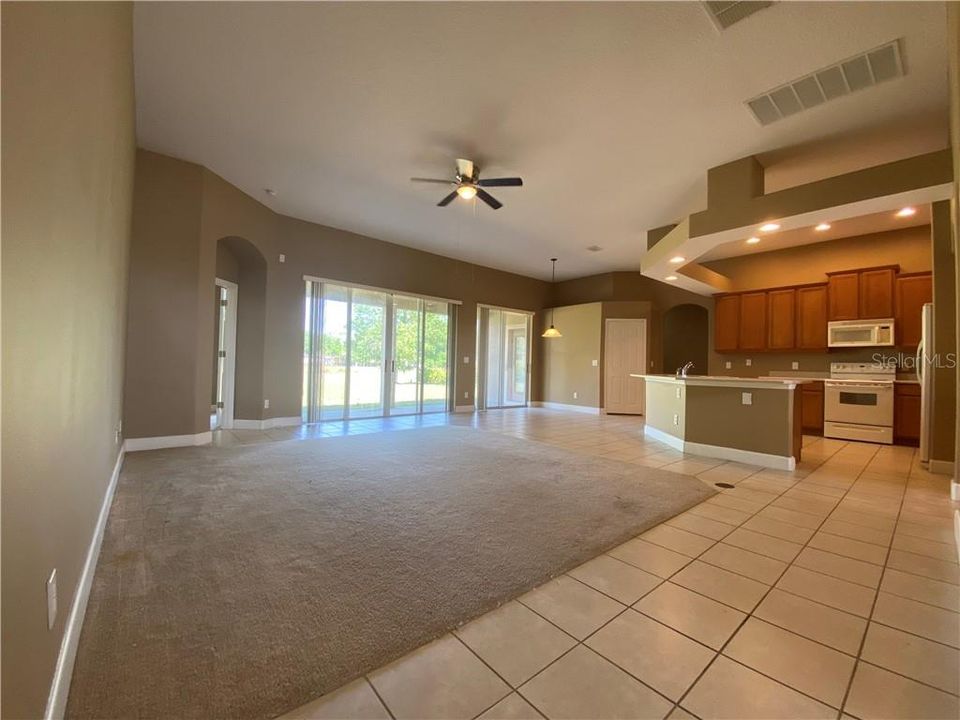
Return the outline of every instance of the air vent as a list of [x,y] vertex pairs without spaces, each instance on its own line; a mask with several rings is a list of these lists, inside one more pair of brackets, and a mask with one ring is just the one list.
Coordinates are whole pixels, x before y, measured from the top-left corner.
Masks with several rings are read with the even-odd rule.
[[602,247],[597,245],[593,245],[586,248],[586,249],[591,252],[598,252],[602,251]]
[[895,41],[822,69],[749,100],[745,103],[761,125],[767,125],[804,110],[810,109],[823,103],[904,75],[899,41]]
[[757,12],[770,6],[773,2],[734,0],[706,0],[703,4],[708,14],[718,30],[724,30]]

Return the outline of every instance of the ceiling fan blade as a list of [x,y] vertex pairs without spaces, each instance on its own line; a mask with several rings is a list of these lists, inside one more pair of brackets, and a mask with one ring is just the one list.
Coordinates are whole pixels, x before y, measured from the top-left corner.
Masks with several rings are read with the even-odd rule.
[[498,187],[521,186],[523,185],[522,178],[516,177],[510,177],[506,178],[499,178],[481,179],[477,184],[483,187]]
[[495,210],[501,208],[502,204],[492,196],[481,188],[477,188],[477,197],[479,198]]
[[442,179],[426,178],[414,177],[409,179],[412,182],[425,183],[448,184],[455,184],[455,182],[451,180],[447,179]]
[[457,192],[453,191],[448,195],[441,200],[438,204],[439,207],[445,207],[457,197]]
[[474,163],[470,160],[458,158],[456,161],[457,171],[460,176],[466,179],[472,179],[474,176]]

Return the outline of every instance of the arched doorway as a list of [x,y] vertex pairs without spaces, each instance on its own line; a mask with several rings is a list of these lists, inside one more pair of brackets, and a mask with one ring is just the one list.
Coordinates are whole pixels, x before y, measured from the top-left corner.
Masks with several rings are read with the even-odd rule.
[[258,249],[249,241],[240,237],[224,237],[217,241],[214,299],[214,314],[211,398],[211,428],[231,428],[238,419],[260,421],[262,414],[264,337],[266,290],[266,261]]
[[708,314],[706,307],[694,304],[681,304],[671,308],[665,313],[663,323],[663,343],[664,371],[669,373],[689,362],[695,363],[690,374],[708,374],[709,327]]

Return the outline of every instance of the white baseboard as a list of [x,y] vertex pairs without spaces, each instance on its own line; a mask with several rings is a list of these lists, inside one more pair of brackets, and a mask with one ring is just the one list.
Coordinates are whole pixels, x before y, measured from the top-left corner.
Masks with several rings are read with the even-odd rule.
[[601,408],[561,403],[544,401],[534,401],[529,404],[533,407],[543,407],[543,408],[578,412],[596,415],[603,413]]
[[262,420],[244,419],[234,419],[233,424],[233,429],[242,429],[265,430],[280,427],[284,427],[297,426],[302,424],[302,418],[299,416],[291,416],[287,417],[282,417],[270,418]]
[[685,453],[726,460],[783,470],[794,470],[796,466],[796,459],[791,456],[780,456],[771,454],[713,445],[692,442],[683,440],[664,431],[645,425],[644,430],[645,435],[664,443],[675,449]]
[[954,462],[950,461],[939,460],[931,459],[929,462],[929,471],[933,473],[953,476],[954,472]]
[[105,528],[126,450],[121,446],[119,453],[104,496],[81,574],[76,587],[72,604],[65,625],[59,653],[44,715],[45,720],[59,720],[64,717],[78,645],[92,582],[95,572]]
[[454,407],[454,413],[472,413],[475,411],[475,407],[472,403],[471,405],[459,405]]
[[140,438],[128,438],[123,445],[126,452],[182,447],[198,446],[212,443],[212,431],[207,431],[191,435],[164,436]]

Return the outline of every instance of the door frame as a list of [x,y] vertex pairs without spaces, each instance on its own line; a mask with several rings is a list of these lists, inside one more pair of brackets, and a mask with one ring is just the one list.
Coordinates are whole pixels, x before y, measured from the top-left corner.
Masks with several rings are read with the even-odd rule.
[[[647,318],[605,318],[603,332],[603,358],[602,369],[603,391],[603,414],[609,414],[607,399],[607,364],[609,360],[609,355],[607,351],[607,346],[609,335],[608,330],[612,323],[640,323],[644,344],[641,372],[646,373],[648,369],[650,344],[649,325]],[[645,418],[646,412],[645,395],[642,401],[642,411],[638,414]],[[639,382],[645,383],[645,380],[638,379]]]
[[[522,408],[529,407],[531,390],[533,343],[533,324],[534,312],[483,303],[477,303],[476,326],[475,368],[476,372],[475,389],[475,406],[477,410]],[[502,323],[499,335],[496,339],[500,346],[501,366],[498,381],[498,404],[493,406],[487,405],[487,353],[488,345],[491,340],[489,336],[489,314],[491,310],[525,316],[526,348],[526,358],[525,367],[526,377],[524,399],[521,404],[504,405],[504,395],[503,380],[507,332],[506,325]],[[483,323],[485,314],[488,321]]]
[[[216,277],[215,286],[226,289],[227,303],[225,310],[221,309],[225,316],[224,331],[224,343],[226,354],[224,359],[223,378],[223,408],[217,408],[218,422],[217,429],[232,429],[234,424],[236,352],[238,295],[238,284]],[[217,343],[219,352],[219,337]]]

